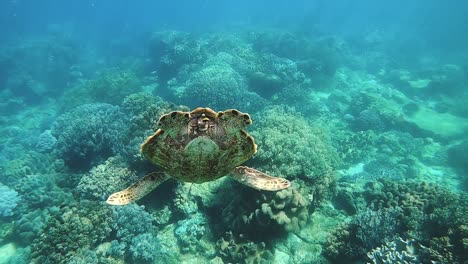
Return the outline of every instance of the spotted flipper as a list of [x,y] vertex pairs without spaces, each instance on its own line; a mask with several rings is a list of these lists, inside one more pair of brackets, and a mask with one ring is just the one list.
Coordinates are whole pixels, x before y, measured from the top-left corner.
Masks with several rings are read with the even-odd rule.
[[242,166],[238,166],[231,172],[229,176],[241,183],[247,186],[254,188],[258,190],[272,191],[276,191],[288,188],[290,186],[290,182],[288,180],[281,178],[270,176],[262,172],[248,167]]
[[110,195],[106,202],[112,205],[125,205],[136,201],[140,199],[149,193],[156,188],[156,187],[169,178],[167,175],[161,172],[155,172],[148,174],[138,181],[129,187],[121,191],[114,193]]

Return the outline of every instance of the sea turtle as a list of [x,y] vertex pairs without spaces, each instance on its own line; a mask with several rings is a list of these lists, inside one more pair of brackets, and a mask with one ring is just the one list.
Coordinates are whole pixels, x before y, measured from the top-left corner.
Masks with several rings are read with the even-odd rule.
[[158,122],[159,129],[141,145],[141,151],[144,157],[161,168],[163,172],[154,172],[147,175],[129,187],[123,190],[110,195],[106,202],[112,205],[124,205],[135,201],[143,197],[154,189],[160,184],[171,177],[184,182],[201,183],[215,180],[227,175],[241,183],[259,190],[275,191],[287,188],[291,185],[288,180],[270,176],[255,169],[240,165],[249,159],[256,153],[257,147],[253,138],[243,129],[253,122],[249,115],[234,109],[216,112],[209,108],[197,108],[190,112],[175,111],[161,116]]

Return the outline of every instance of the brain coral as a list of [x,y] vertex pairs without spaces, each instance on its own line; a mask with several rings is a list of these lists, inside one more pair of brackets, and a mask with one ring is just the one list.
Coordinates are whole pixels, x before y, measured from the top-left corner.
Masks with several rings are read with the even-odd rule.
[[73,168],[89,168],[90,165],[108,157],[112,156],[115,148],[121,141],[121,137],[120,130],[125,126],[123,122],[123,117],[119,107],[108,104],[99,103],[97,104],[85,104],[61,115],[57,118],[52,128],[52,135],[57,138],[56,149],[57,155],[63,159],[67,165]]
[[338,158],[335,150],[318,127],[313,127],[297,112],[292,108],[283,106],[270,107],[256,115],[258,119],[254,121],[255,130],[251,134],[255,139],[258,146],[258,152],[253,161],[256,166],[273,175],[285,177],[292,179],[299,177],[310,183],[312,182],[315,189],[314,197],[314,201],[319,202],[333,182],[334,168],[338,162]]

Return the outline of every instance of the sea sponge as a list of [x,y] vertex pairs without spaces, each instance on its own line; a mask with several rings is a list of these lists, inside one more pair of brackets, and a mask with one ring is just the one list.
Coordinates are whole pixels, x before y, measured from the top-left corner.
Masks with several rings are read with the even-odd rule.
[[121,133],[122,127],[125,127],[123,115],[120,111],[119,107],[108,104],[100,104],[85,104],[61,115],[56,119],[52,127],[52,135],[57,138],[56,150],[56,154],[63,159],[68,166],[75,169],[87,170],[92,165],[113,155],[115,149],[121,142]]

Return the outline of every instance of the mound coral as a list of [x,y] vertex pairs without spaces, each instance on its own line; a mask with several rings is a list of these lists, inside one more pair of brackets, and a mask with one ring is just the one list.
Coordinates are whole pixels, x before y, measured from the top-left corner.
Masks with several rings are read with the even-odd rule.
[[[293,187],[272,194],[268,193],[248,194],[236,197],[229,204],[223,211],[223,219],[233,231],[238,231],[246,234],[250,233],[255,234],[269,234],[283,231],[292,232],[297,232],[306,225],[309,215],[309,201],[299,192]],[[241,197],[249,197],[248,201],[243,200]],[[256,196],[256,201],[252,204],[252,198]],[[252,190],[243,190],[247,192]]]
[[89,80],[79,83],[73,88],[67,91],[64,95],[63,102],[61,106],[62,110],[66,110],[71,109],[85,103],[106,103],[116,105],[120,104],[125,97],[125,96],[142,91],[141,90],[141,85],[140,81],[134,72],[130,70],[123,70],[116,68],[110,68],[99,73],[96,79]]
[[186,82],[180,86],[175,88],[176,94],[180,99],[181,103],[185,104],[192,107],[205,106],[215,109],[222,109],[237,108],[241,110],[250,109],[264,101],[256,94],[248,91],[245,79],[230,66],[223,63],[204,65],[202,69],[191,74],[190,78]]
[[102,205],[95,203],[88,202],[75,205],[67,206],[62,208],[49,219],[44,228],[42,235],[34,240],[31,254],[33,263],[66,263],[79,253],[83,249],[92,249],[109,236],[111,229],[107,220],[110,218],[110,210]]
[[173,77],[179,68],[186,64],[194,63],[203,59],[205,55],[201,48],[202,46],[199,40],[198,40],[192,35],[188,33],[176,31],[163,31],[161,32],[157,32],[152,35],[149,45],[149,54],[154,65],[158,67],[158,76],[162,81],[166,81]]
[[4,217],[11,216],[15,213],[12,211],[16,208],[17,204],[20,200],[18,193],[7,186],[0,184],[0,217],[2,216]]
[[223,237],[216,242],[217,247],[218,251],[218,255],[225,261],[229,263],[270,263],[273,259],[273,255],[271,251],[267,249],[266,244],[263,242],[255,243],[246,239],[241,234],[239,237],[235,237],[232,232],[227,232],[224,237]]
[[111,194],[115,192],[126,188],[131,181],[137,179],[136,173],[128,169],[120,159],[113,157],[110,158],[104,163],[92,168],[89,173],[85,174],[80,180],[76,189],[80,196],[86,198],[93,200],[104,200]]
[[57,138],[56,148],[55,150],[57,155],[65,160],[66,165],[76,169],[87,169],[91,165],[96,163],[113,155],[114,150],[121,142],[121,130],[124,126],[122,113],[120,111],[119,107],[108,104],[102,104],[85,104],[61,115],[57,118],[52,128],[52,135]]
[[73,200],[73,198],[71,194],[58,186],[56,182],[59,175],[55,174],[36,174],[34,175],[29,175],[21,179],[15,186],[15,190],[20,193],[23,199],[20,210],[23,212],[34,209],[46,207],[63,205]]
[[338,160],[337,154],[319,127],[313,127],[297,112],[293,109],[285,106],[270,107],[256,115],[258,119],[253,116],[255,129],[251,134],[255,139],[258,146],[258,152],[253,160],[255,166],[273,175],[286,177],[290,179],[300,178],[309,183],[315,189],[314,198],[314,203],[318,203],[330,193],[330,188],[334,181],[334,168],[337,164]]

